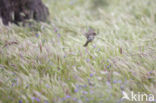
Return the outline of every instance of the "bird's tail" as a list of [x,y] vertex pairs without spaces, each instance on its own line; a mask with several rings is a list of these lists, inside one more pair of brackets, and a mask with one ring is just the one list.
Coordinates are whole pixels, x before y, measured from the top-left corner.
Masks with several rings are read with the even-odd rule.
[[82,46],[86,47],[88,45],[89,41],[88,41]]

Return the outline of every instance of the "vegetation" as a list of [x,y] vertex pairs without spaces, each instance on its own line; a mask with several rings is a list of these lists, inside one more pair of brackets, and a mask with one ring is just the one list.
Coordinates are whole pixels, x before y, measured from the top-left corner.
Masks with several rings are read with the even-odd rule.
[[[156,100],[156,24],[156,8],[155,10],[156,0],[78,0],[45,0],[44,2],[50,10],[50,23],[37,23],[35,22],[31,25],[22,27],[12,24],[9,26],[0,25],[0,103],[75,103],[127,103],[127,100],[122,100],[122,90],[129,94],[131,91],[155,95]],[[98,34],[93,42],[89,44],[86,48],[83,46],[86,41],[84,34],[88,29],[90,27],[94,28]]]
[[49,14],[48,8],[43,4],[41,0],[0,0],[0,16],[2,19],[2,21],[4,25],[8,25],[10,23],[14,23],[18,25],[20,23],[18,22],[23,22],[24,25],[27,21],[28,20],[32,19],[38,21],[47,21],[47,18]]

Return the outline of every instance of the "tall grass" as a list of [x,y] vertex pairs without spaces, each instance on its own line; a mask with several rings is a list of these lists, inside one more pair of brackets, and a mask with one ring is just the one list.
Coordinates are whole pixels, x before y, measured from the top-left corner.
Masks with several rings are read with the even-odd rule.
[[[143,93],[152,94],[156,97],[156,8],[155,10],[156,0],[74,0],[44,0],[50,11],[49,23],[35,23],[30,27],[19,27],[13,24],[9,26],[4,26],[0,23],[0,103],[75,103],[127,103],[127,100],[122,100],[122,91],[126,91],[129,95],[131,91]],[[82,47],[86,40],[84,34],[89,27],[93,27],[98,34],[94,41],[86,48]]]

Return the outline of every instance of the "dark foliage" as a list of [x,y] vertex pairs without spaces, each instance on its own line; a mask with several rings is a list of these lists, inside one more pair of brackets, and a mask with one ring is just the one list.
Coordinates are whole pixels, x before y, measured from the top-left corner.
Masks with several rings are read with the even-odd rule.
[[49,14],[48,8],[45,6],[41,0],[0,0],[0,17],[2,18],[3,24],[8,25],[9,22],[17,24],[20,22],[25,22],[25,20],[32,19],[36,20],[37,21],[46,21]]

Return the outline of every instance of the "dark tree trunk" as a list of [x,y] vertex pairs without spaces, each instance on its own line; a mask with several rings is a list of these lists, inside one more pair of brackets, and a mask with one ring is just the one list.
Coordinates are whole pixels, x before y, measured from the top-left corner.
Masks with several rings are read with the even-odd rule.
[[25,20],[32,19],[36,20],[37,21],[46,21],[49,14],[48,8],[45,6],[41,0],[0,0],[0,16],[2,19],[3,24],[8,25],[9,22],[12,23],[18,24],[20,22],[25,22]]

